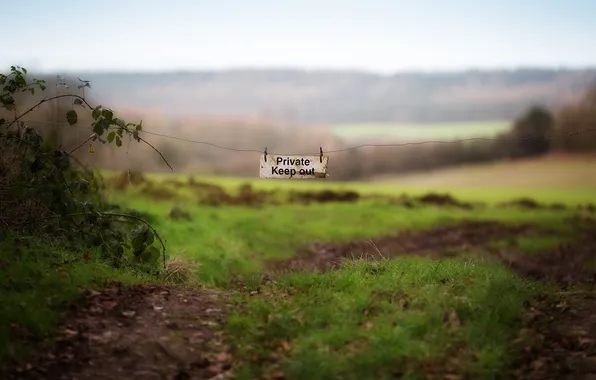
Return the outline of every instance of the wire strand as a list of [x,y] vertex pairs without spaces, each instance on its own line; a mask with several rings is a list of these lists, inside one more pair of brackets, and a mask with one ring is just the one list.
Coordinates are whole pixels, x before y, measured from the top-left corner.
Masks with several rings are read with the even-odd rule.
[[[323,151],[324,154],[330,154],[343,152],[370,147],[400,147],[421,145],[434,144],[453,144],[476,141],[486,141],[493,142],[507,140],[507,138],[501,137],[473,137],[453,140],[434,140],[414,141],[401,143],[381,144],[362,144],[350,147],[335,150]],[[252,149],[247,149],[230,147],[217,144],[206,141],[196,140],[144,130],[139,132],[149,135],[181,141],[189,143],[204,145],[228,151],[243,152],[264,153],[264,150]],[[596,128],[585,128],[580,130],[561,134],[563,136],[570,136],[579,135],[588,132],[596,132]],[[51,125],[69,125],[66,123],[62,123],[38,121],[23,121],[23,123]],[[520,141],[544,137],[539,135],[531,135],[508,139],[512,141]],[[303,155],[320,156],[319,152],[314,153],[288,154],[267,152],[267,154],[278,155]],[[88,127],[74,125],[74,127],[86,128]]]

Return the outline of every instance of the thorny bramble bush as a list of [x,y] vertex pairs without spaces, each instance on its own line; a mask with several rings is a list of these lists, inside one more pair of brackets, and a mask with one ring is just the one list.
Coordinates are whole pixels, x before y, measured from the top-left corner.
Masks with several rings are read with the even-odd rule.
[[[54,240],[77,249],[82,258],[90,259],[84,252],[91,250],[98,252],[99,258],[117,267],[133,262],[157,275],[160,256],[165,259],[165,246],[154,228],[135,213],[119,211],[102,200],[98,175],[82,167],[73,167],[77,162],[71,154],[88,143],[91,150],[94,141],[122,146],[124,136],[149,145],[165,160],[159,151],[139,136],[143,123],[129,123],[116,117],[111,109],[101,106],[92,107],[84,98],[84,88],[90,88],[90,82],[79,79],[78,88],[82,94],[65,94],[44,98],[20,114],[15,98],[18,93],[34,93],[46,90],[46,81],[35,79],[27,81],[27,69],[12,65],[8,74],[0,74],[0,109],[4,109],[15,115],[10,119],[0,118],[0,238],[14,237],[20,241],[29,236]],[[44,103],[66,97],[73,100],[71,109],[67,111],[65,117],[69,125],[74,126],[78,121],[77,107],[92,114],[92,135],[69,153],[49,145],[37,131],[22,122],[22,118]]]

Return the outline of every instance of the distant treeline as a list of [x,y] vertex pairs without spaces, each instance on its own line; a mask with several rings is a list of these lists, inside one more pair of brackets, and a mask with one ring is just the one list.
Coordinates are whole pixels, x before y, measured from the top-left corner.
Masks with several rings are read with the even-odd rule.
[[404,123],[464,121],[510,120],[536,102],[549,107],[557,106],[581,94],[596,78],[596,69],[578,70],[536,69],[529,68],[516,70],[475,70],[447,73],[398,73],[390,75],[351,71],[251,70],[208,71],[160,73],[80,73],[79,77],[93,81],[93,92],[101,95],[108,103],[132,109],[151,109],[173,116],[196,114],[243,118],[258,115],[281,124],[301,123],[305,125],[375,122],[395,122]]
[[582,99],[553,110],[537,105],[531,107],[514,121],[510,130],[496,137],[493,141],[479,140],[442,144],[417,145],[398,147],[381,147],[351,151],[342,154],[341,158],[335,157],[342,179],[356,179],[378,175],[402,174],[409,172],[433,170],[451,166],[535,157],[554,152],[577,153],[596,152],[596,86],[592,86],[585,94]]
[[[587,132],[580,135],[568,135],[573,132],[588,128],[596,128],[596,84],[586,92],[581,99],[569,102],[561,107],[531,106],[512,123],[511,130],[497,137],[497,141],[473,141],[444,144],[415,145],[396,147],[370,147],[331,154],[329,165],[330,180],[355,180],[381,175],[388,175],[437,169],[458,165],[537,156],[557,151],[570,153],[596,151],[596,132]],[[320,145],[327,151],[346,148],[346,144],[334,137],[324,128],[280,127],[279,123],[257,118],[227,119],[219,118],[171,117],[140,111],[133,112],[117,109],[117,113],[132,121],[142,119],[147,131],[241,149],[266,149],[272,153],[285,153],[290,154],[317,153]],[[259,153],[226,150],[208,145],[145,134],[144,138],[160,150],[177,172],[190,172],[200,174],[257,177]],[[88,149],[81,149],[76,153],[81,162],[100,168],[119,170],[154,171],[168,171],[160,157],[150,148],[142,144],[130,149],[114,149],[97,141],[94,145],[95,154],[90,154]],[[70,150],[89,137],[91,120],[88,115],[81,113],[77,128],[69,126],[65,120],[65,112],[74,106],[66,101],[42,106],[27,117],[31,124],[54,142]],[[64,133],[65,127],[77,132]]]

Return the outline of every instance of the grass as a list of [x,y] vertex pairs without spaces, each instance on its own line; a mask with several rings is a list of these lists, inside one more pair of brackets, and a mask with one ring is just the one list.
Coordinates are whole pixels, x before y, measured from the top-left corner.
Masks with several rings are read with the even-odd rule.
[[[415,379],[434,369],[435,374],[455,373],[472,375],[476,378],[490,378],[501,373],[508,360],[508,340],[523,312],[523,303],[535,291],[526,283],[496,264],[461,260],[447,260],[439,263],[419,258],[405,258],[375,264],[363,262],[349,264],[340,270],[323,274],[299,273],[285,276],[275,284],[263,286],[258,296],[245,295],[238,300],[243,309],[229,317],[228,331],[239,347],[238,355],[246,362],[237,378],[252,379],[263,373],[281,371],[290,379],[376,379],[393,378],[400,373],[404,379]],[[279,358],[268,365],[271,356]]]
[[347,141],[356,140],[360,141],[387,138],[399,140],[418,141],[433,139],[455,139],[475,137],[491,137],[501,132],[508,131],[511,127],[511,123],[506,121],[479,121],[477,122],[437,123],[403,124],[395,123],[369,123],[333,125],[329,127],[334,135]]
[[181,254],[200,263],[197,270],[201,282],[211,285],[225,285],[235,274],[248,274],[259,270],[262,259],[287,258],[295,254],[300,247],[312,241],[344,241],[352,239],[374,237],[405,230],[420,229],[465,219],[476,220],[498,220],[506,222],[531,222],[543,225],[556,225],[569,211],[545,210],[497,209],[490,207],[468,210],[432,207],[409,208],[380,201],[364,201],[349,204],[333,203],[312,206],[286,205],[265,208],[233,207],[226,206],[216,207],[203,206],[185,202],[184,207],[193,217],[192,221],[177,221],[164,218],[178,201],[154,201],[146,198],[114,194],[113,201],[156,215],[157,222],[155,226],[165,239],[170,252]]
[[[541,202],[576,204],[596,201],[594,187],[580,188],[574,183],[566,187],[537,189],[530,187],[494,188],[494,182],[504,183],[503,177],[473,189],[441,187],[462,200],[489,201],[487,206],[470,210],[430,206],[412,208],[378,199],[362,200],[354,203],[296,204],[256,207],[198,205],[196,193],[188,187],[167,184],[165,180],[187,181],[186,175],[148,175],[169,199],[157,200],[143,194],[139,188],[108,192],[111,201],[147,214],[167,245],[171,258],[169,283],[185,283],[194,276],[203,285],[239,291],[236,311],[228,321],[228,336],[240,364],[238,377],[253,378],[261,372],[282,371],[288,379],[367,378],[389,378],[399,367],[407,378],[419,378],[423,372],[447,371],[479,378],[493,378],[510,363],[509,338],[518,327],[525,301],[543,290],[516,277],[500,265],[475,258],[445,260],[440,263],[422,258],[408,257],[372,264],[361,261],[349,263],[339,270],[327,273],[298,273],[281,276],[276,282],[262,285],[258,276],[263,260],[289,258],[307,243],[315,241],[347,241],[430,227],[465,220],[495,220],[511,223],[528,222],[565,231],[564,218],[573,214],[571,210],[503,208],[492,204],[527,195]],[[116,271],[96,262],[76,262],[70,265],[60,264],[68,253],[59,247],[35,246],[24,252],[16,252],[10,240],[0,244],[3,254],[0,264],[0,298],[4,309],[0,315],[0,357],[18,357],[28,346],[22,330],[42,338],[56,329],[60,310],[77,296],[79,289],[100,286],[108,279],[120,279],[128,283],[148,281],[126,270]],[[257,189],[299,190],[350,189],[366,194],[423,194],[426,188],[394,183],[338,183],[302,181],[271,181],[224,178],[195,178],[236,190],[239,185],[249,182]],[[573,236],[559,235],[548,237],[518,238],[493,244],[514,244],[523,252],[531,253],[546,249]],[[189,214],[190,219],[171,220],[168,215],[175,206]],[[234,287],[230,280],[241,275],[249,288],[246,292]]]
[[[353,203],[331,203],[308,206],[289,204],[261,208],[198,205],[192,194],[183,188],[170,188],[180,196],[173,200],[155,201],[142,196],[134,189],[113,194],[113,201],[150,213],[156,217],[156,227],[166,237],[169,250],[197,261],[199,281],[209,286],[230,287],[229,280],[236,275],[243,275],[248,288],[236,297],[236,312],[228,318],[227,337],[235,348],[238,378],[252,379],[264,374],[273,377],[280,371],[289,379],[368,378],[391,378],[398,368],[406,378],[421,378],[422,374],[451,372],[476,378],[494,378],[503,373],[511,359],[510,338],[518,329],[525,302],[545,290],[515,276],[501,265],[474,257],[444,260],[440,263],[423,258],[407,257],[373,264],[360,261],[348,263],[340,270],[326,273],[298,273],[281,276],[276,282],[263,285],[255,274],[261,269],[260,262],[265,259],[291,257],[301,247],[312,241],[340,241],[378,236],[405,230],[420,229],[466,219],[503,221],[509,223],[529,222],[569,233],[563,219],[574,212],[570,210],[502,208],[490,206],[468,210],[427,206],[413,209],[379,200],[366,200]],[[549,248],[574,236],[517,237],[514,242],[521,251],[531,253]],[[251,182],[255,188],[283,190],[323,188],[325,184],[283,181]],[[503,201],[522,196],[536,196],[526,191],[495,191],[462,199]],[[578,202],[568,192],[545,189],[541,201],[571,203]],[[192,220],[170,220],[165,217],[176,204],[191,214]],[[246,183],[244,179],[203,179],[230,188]],[[332,184],[333,189],[362,189],[368,185],[350,184]],[[152,179],[159,182],[175,177],[156,175]],[[584,195],[583,201],[595,201],[593,193]]]

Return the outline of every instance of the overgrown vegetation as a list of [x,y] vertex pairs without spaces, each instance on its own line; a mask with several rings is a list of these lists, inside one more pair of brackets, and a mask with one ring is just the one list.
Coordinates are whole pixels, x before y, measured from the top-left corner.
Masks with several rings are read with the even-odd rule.
[[[84,88],[90,88],[89,82],[79,79],[78,89],[82,94],[70,93],[41,98],[32,106],[22,109],[16,100],[26,94],[33,96],[46,90],[45,80],[29,79],[25,68],[13,66],[8,74],[0,74],[0,108],[10,113],[13,117],[0,119],[0,238],[3,254],[0,272],[3,310],[0,319],[3,325],[0,355],[14,355],[16,349],[9,344],[23,327],[32,334],[48,331],[44,325],[54,323],[54,317],[42,311],[58,301],[70,298],[77,285],[93,283],[96,279],[113,275],[120,267],[138,275],[159,275],[161,259],[165,257],[165,245],[153,227],[137,214],[107,203],[102,194],[101,178],[95,173],[79,165],[72,153],[84,147],[92,151],[95,143],[122,145],[125,135],[139,142],[145,142],[139,135],[143,124],[130,123],[116,117],[108,107],[90,105],[84,95]],[[92,134],[70,151],[61,150],[21,120],[42,104],[66,98],[72,101],[70,107],[63,116],[70,126],[78,125],[79,114],[89,113],[93,121],[91,125]],[[21,307],[28,310],[25,314],[17,312]],[[71,280],[65,281],[60,273],[66,274]],[[55,293],[62,293],[58,298]]]

